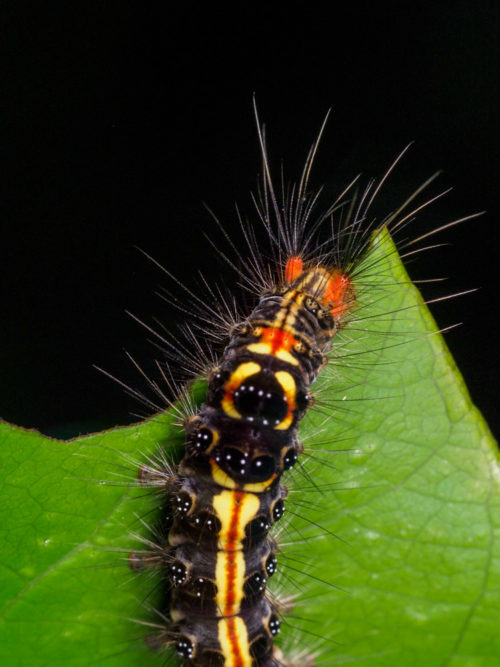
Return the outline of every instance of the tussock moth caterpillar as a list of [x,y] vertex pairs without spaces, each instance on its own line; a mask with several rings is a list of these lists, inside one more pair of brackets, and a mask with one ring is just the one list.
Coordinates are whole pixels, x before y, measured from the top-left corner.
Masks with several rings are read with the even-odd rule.
[[[240,217],[240,225],[246,246],[245,254],[240,253],[232,239],[221,229],[232,255],[211,240],[212,250],[236,270],[253,303],[244,311],[232,297],[207,284],[204,298],[184,287],[188,305],[179,306],[189,315],[181,340],[153,331],[163,345],[170,364],[176,363],[208,379],[204,399],[193,404],[185,393],[185,451],[179,468],[158,469],[149,464],[141,470],[144,483],[164,487],[171,499],[168,523],[163,526],[164,541],[153,549],[133,556],[134,568],[153,564],[163,568],[168,592],[168,620],[152,641],[157,648],[173,648],[183,664],[195,667],[286,667],[314,663],[314,652],[301,650],[296,658],[283,653],[273,640],[280,632],[281,620],[295,605],[268,592],[267,582],[278,570],[279,541],[269,533],[272,526],[283,518],[288,490],[283,475],[296,466],[304,449],[299,426],[314,402],[316,406],[316,441],[328,419],[342,419],[342,412],[321,389],[336,380],[336,366],[344,361],[349,366],[351,387],[338,388],[347,391],[361,381],[366,361],[356,365],[361,346],[374,366],[382,349],[405,344],[416,335],[402,329],[389,344],[383,331],[370,325],[414,306],[399,306],[395,311],[385,310],[384,301],[391,286],[390,256],[394,251],[387,234],[400,235],[411,221],[444,193],[421,199],[431,177],[382,221],[371,220],[373,203],[403,153],[380,180],[358,191],[355,181],[333,202],[322,208],[320,191],[309,191],[309,177],[322,132],[310,151],[297,184],[286,186],[283,175],[278,189],[272,177],[263,129],[258,128],[263,162],[261,188],[254,200],[264,242],[255,226]],[[469,219],[472,215],[449,223],[410,242],[408,254],[416,252],[417,244],[441,229]],[[369,422],[375,409],[358,406],[359,420]],[[305,479],[313,482],[317,473],[298,466]],[[366,335],[356,342],[350,341],[349,328]],[[171,371],[168,364],[159,368],[167,384]],[[311,389],[319,374],[329,382],[319,380],[316,400]],[[328,642],[328,635],[308,632]],[[150,385],[164,398],[155,380]],[[368,452],[376,448],[373,442],[365,444]]]

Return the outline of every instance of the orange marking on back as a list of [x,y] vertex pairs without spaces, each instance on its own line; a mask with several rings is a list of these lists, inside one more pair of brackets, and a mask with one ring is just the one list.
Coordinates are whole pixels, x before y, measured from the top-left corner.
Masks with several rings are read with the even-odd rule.
[[263,328],[262,331],[261,340],[271,345],[271,353],[275,355],[280,349],[289,352],[297,340],[292,334],[281,329],[269,327],[270,328]]
[[351,285],[351,282],[348,276],[344,274],[339,273],[328,281],[323,298],[324,303],[327,303],[330,307],[330,311],[334,317],[341,317],[349,308],[349,303],[345,301],[346,294]]
[[237,629],[235,619],[236,618],[232,617],[227,619],[228,638],[231,646],[231,650],[233,661],[233,667],[245,667],[244,659],[241,651]]
[[288,259],[286,263],[285,274],[285,281],[289,284],[293,282],[294,280],[300,276],[303,270],[303,260],[299,257],[295,256]]

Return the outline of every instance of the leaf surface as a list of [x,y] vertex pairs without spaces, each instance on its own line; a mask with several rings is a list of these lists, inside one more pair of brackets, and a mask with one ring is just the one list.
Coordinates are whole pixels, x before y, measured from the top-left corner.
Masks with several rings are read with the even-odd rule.
[[[282,642],[285,652],[317,652],[319,665],[351,663],[364,667],[384,665],[472,667],[500,665],[498,614],[500,603],[500,462],[495,442],[470,397],[430,314],[397,256],[387,232],[376,236],[369,256],[366,282],[361,281],[355,318],[337,338],[329,365],[318,382],[316,403],[299,430],[308,454],[286,478],[290,486],[288,524],[278,537],[283,544],[279,559],[282,591],[300,595],[291,614],[282,621]],[[138,622],[162,624],[160,616],[154,612],[162,585],[157,575],[132,573],[126,555],[138,546],[136,535],[150,537],[147,524],[154,522],[162,499],[135,484],[139,464],[161,448],[166,452],[182,443],[182,433],[167,412],[143,423],[62,442],[0,422],[1,487],[0,492],[0,663],[9,665],[122,666],[165,664],[165,656],[150,652],[141,639],[149,631]]]

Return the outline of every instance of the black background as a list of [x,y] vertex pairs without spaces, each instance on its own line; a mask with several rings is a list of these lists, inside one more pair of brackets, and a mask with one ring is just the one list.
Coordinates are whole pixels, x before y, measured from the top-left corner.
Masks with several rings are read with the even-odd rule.
[[332,3],[233,3],[228,9],[217,3],[184,3],[180,6],[124,2],[2,3],[1,16],[2,55],[0,131],[1,318],[0,331],[0,415],[6,420],[47,432],[69,435],[133,420],[134,402],[91,366],[96,363],[136,387],[141,382],[124,355],[124,347],[148,367],[153,353],[145,332],[124,313],[126,308],[145,320],[178,318],[152,292],[167,279],[133,247],[141,246],[187,283],[201,264],[210,279],[220,274],[201,232],[214,230],[201,201],[207,202],[230,231],[236,223],[234,201],[251,214],[250,194],[260,165],[251,101],[255,90],[261,117],[266,123],[272,156],[285,159],[288,174],[294,178],[329,106],[333,110],[312,180],[329,185],[335,194],[358,172],[378,176],[411,139],[416,143],[378,204],[388,208],[437,169],[443,169],[439,187],[456,187],[429,216],[430,227],[486,208],[487,216],[449,230],[441,239],[453,245],[425,254],[411,271],[422,277],[449,276],[441,294],[477,287],[480,291],[433,308],[440,326],[464,322],[446,337],[475,401],[495,428],[498,424],[498,275],[496,142],[498,109],[493,98],[498,88],[498,15],[493,2],[357,3],[339,9]]

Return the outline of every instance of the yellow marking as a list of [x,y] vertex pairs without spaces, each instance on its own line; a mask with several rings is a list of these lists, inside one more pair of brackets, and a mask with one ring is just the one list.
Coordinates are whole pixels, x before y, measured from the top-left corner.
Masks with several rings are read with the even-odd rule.
[[296,386],[295,381],[292,375],[286,371],[278,371],[274,374],[277,380],[283,389],[288,402],[291,405],[295,403],[296,390]]
[[261,366],[259,364],[249,361],[251,362],[246,362],[239,365],[232,374],[229,380],[229,384],[235,384],[238,386],[248,377],[257,373],[261,370]]
[[248,345],[246,349],[253,352],[266,355],[271,354],[272,347],[271,344],[263,342],[253,343]]
[[287,430],[291,425],[293,421],[293,414],[290,412],[285,419],[280,422],[279,424],[274,427],[274,430]]
[[242,415],[238,412],[234,406],[233,397],[234,393],[246,378],[257,373],[261,370],[261,366],[254,362],[246,362],[239,365],[231,375],[224,388],[225,392],[224,396],[221,402],[221,406],[223,410],[227,415],[236,419],[241,419]]
[[299,363],[297,359],[289,352],[281,349],[276,351],[274,354],[272,351],[272,344],[263,342],[256,343],[248,344],[247,348],[249,351],[254,352],[258,354],[268,355],[272,355],[284,361],[293,365],[298,365]]
[[236,616],[225,619],[221,619],[218,623],[218,637],[222,652],[225,660],[224,667],[252,667],[253,661],[250,653],[247,629],[245,623],[241,617]]
[[291,374],[285,371],[279,371],[274,374],[277,380],[283,389],[288,405],[288,413],[284,420],[274,427],[275,430],[284,430],[288,429],[293,421],[293,411],[295,410],[296,388],[295,380]]
[[235,500],[235,493],[238,494],[239,492],[224,490],[219,494],[213,497],[213,507],[221,523],[221,529],[219,533],[219,549],[226,549],[232,544],[239,543],[239,546],[232,548],[241,549],[242,547],[241,543],[245,537],[245,526],[256,516],[260,506],[260,502],[258,496],[250,493],[243,494],[243,498],[239,501],[239,519],[236,526],[232,526],[233,511]]
[[206,454],[210,453],[216,446],[220,438],[219,433],[217,430],[213,429],[209,429],[211,432],[213,440],[209,447],[205,450]]
[[227,473],[223,471],[213,459],[210,459],[210,461],[212,476],[213,481],[220,486],[229,489],[236,489],[237,487],[236,483]]
[[267,489],[276,478],[276,474],[274,474],[267,480],[262,482],[256,483],[250,483],[243,485],[242,489],[247,492],[261,493]]
[[[224,488],[231,489],[236,489],[241,487],[228,475],[224,472],[214,460],[210,459],[212,478],[215,483]],[[247,492],[261,493],[269,487],[276,477],[274,473],[268,480],[262,482],[245,484],[240,488]]]
[[278,350],[275,356],[281,360],[285,362],[289,363],[292,365],[299,365],[299,363],[297,359],[289,352],[285,350]]
[[235,419],[241,419],[242,415],[238,412],[234,406],[232,398],[232,394],[228,395],[226,394],[221,401],[221,405],[222,409],[226,415]]

